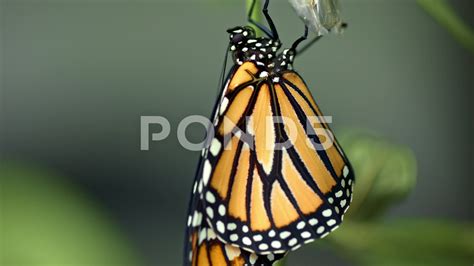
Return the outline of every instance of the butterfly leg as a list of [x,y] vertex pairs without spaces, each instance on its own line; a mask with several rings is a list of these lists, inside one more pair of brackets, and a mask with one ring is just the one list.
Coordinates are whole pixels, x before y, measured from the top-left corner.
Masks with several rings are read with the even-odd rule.
[[313,38],[305,45],[299,49],[296,50],[296,54],[300,54],[306,50],[319,40],[320,40],[322,36],[320,35],[321,36],[317,36]]
[[264,6],[262,10],[263,13],[272,32],[273,37],[272,35],[273,40],[279,40],[278,32],[277,32],[275,24],[274,24],[272,19],[268,12],[268,10],[269,0],[265,0]]
[[[301,48],[297,50],[296,49],[296,54],[300,54],[306,50],[319,40],[323,36],[319,35],[321,36],[317,36],[310,40],[306,45]],[[341,27],[342,28],[344,29],[347,28],[348,24],[347,23],[343,23]]]
[[308,28],[309,27],[305,25],[305,27],[304,34],[295,41],[292,45],[290,49],[291,50],[295,52],[296,54],[297,50],[297,46],[302,42],[307,39],[309,30]]

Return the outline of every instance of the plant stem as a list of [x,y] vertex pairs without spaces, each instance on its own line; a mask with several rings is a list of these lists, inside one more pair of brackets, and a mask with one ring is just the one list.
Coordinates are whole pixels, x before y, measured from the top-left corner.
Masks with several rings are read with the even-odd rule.
[[[261,2],[260,0],[246,0],[246,15],[248,14],[253,3],[255,1],[255,5],[251,15],[251,17],[255,22],[260,23],[261,21]],[[257,35],[261,35],[261,31],[258,28],[251,24],[248,25],[255,29],[255,31]]]
[[472,29],[459,18],[451,6],[444,0],[417,0],[417,3],[430,15],[439,23],[448,30],[453,37],[462,45],[474,54],[474,33]]

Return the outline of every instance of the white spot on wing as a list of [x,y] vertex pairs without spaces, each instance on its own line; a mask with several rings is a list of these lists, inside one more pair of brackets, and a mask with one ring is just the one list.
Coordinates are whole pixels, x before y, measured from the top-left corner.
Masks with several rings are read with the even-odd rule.
[[302,229],[305,227],[305,222],[303,221],[299,222],[297,225],[297,229],[301,230]]
[[347,177],[347,176],[349,173],[349,169],[347,165],[345,165],[343,169],[343,176],[346,177]]
[[211,240],[216,238],[216,234],[215,233],[212,229],[208,229],[207,234],[207,240]]
[[225,227],[222,221],[218,221],[216,224],[217,231],[221,233],[224,233],[225,231]]
[[302,246],[300,245],[298,245],[294,247],[291,249],[293,251],[298,249]]
[[202,179],[204,183],[204,185],[207,185],[208,182],[211,174],[212,168],[211,164],[210,164],[209,160],[207,160],[204,162]]
[[242,239],[242,243],[246,245],[251,245],[252,242],[249,237],[245,237]]
[[207,234],[206,233],[206,229],[202,229],[199,234],[199,236],[198,243],[201,244],[204,239],[206,239]]
[[340,204],[342,208],[343,207],[345,206],[347,201],[344,199],[345,200],[341,200]]
[[279,236],[280,236],[281,239],[285,239],[289,237],[291,234],[289,231],[283,231],[285,232],[281,232]]
[[274,237],[276,234],[277,233],[273,230],[271,230],[268,234],[269,237]]
[[195,211],[192,219],[192,226],[195,227],[200,225],[202,221],[202,213]]
[[221,204],[218,209],[219,214],[222,216],[224,216],[226,212],[226,210],[225,206]]
[[307,238],[311,237],[311,233],[307,231],[301,233],[301,237],[306,239]]
[[210,149],[209,149],[211,154],[214,156],[217,156],[220,151],[222,145],[221,144],[219,140],[215,138],[214,138],[211,143]]
[[224,97],[222,100],[219,110],[219,114],[221,115],[226,111],[229,101],[227,97]]
[[322,215],[326,217],[330,217],[332,213],[333,212],[329,209],[327,209],[323,211],[322,214]]
[[203,184],[202,180],[200,180],[198,186],[198,192],[201,193],[202,193],[203,188]]
[[212,219],[214,215],[213,209],[211,207],[207,207],[206,210],[206,214],[207,212],[208,217]]
[[238,235],[237,234],[233,234],[231,235],[230,235],[229,239],[234,242],[238,240]]
[[274,248],[280,248],[281,247],[281,243],[278,241],[276,240],[271,242],[271,246]]
[[212,192],[208,191],[206,194],[206,198],[207,202],[211,203],[215,203],[215,199],[216,201],[214,194],[213,196]]
[[295,238],[291,238],[293,239],[289,240],[288,244],[289,246],[293,246],[297,243],[297,239]]
[[231,261],[235,258],[239,256],[240,256],[241,250],[239,248],[231,246],[231,245],[226,244],[225,247],[225,251],[228,258]]
[[237,227],[238,226],[234,223],[230,223],[228,224],[227,225],[227,229],[230,231],[232,231],[236,229]]
[[254,253],[252,253],[249,258],[249,261],[252,265],[255,264],[256,260],[257,262],[258,256]]
[[318,227],[316,232],[319,234],[323,233],[325,229],[323,228],[325,227],[322,226]]

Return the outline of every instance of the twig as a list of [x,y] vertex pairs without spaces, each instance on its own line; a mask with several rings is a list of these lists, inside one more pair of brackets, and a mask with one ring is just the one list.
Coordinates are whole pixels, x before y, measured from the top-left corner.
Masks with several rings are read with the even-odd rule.
[[417,0],[417,3],[430,15],[439,23],[462,45],[474,54],[474,33],[472,29],[465,23],[459,17],[450,5],[444,0]]
[[[255,5],[252,13],[251,16],[255,22],[260,23],[261,21],[261,1],[259,0],[246,0],[246,15],[247,15],[254,1],[255,1]],[[255,31],[257,35],[261,35],[261,31],[258,28],[251,24],[248,25],[255,29]]]

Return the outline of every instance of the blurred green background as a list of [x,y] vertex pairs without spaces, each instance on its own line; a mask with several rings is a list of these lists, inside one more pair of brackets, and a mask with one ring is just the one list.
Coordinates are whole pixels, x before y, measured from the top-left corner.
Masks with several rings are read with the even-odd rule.
[[[0,5],[1,92],[0,141],[0,266],[65,265],[180,265],[186,210],[191,185],[199,154],[180,147],[175,129],[182,118],[196,114],[208,116],[215,101],[217,84],[227,39],[226,28],[245,23],[244,1],[150,0],[1,0]],[[473,115],[472,97],[474,65],[473,54],[413,0],[344,0],[342,4],[344,17],[350,26],[343,35],[326,37],[296,61],[295,67],[306,80],[325,115],[333,115],[333,126],[354,165],[358,179],[354,204],[345,224],[326,240],[304,248],[287,257],[286,265],[354,265],[472,265],[474,258],[472,155]],[[172,127],[170,138],[160,142],[151,142],[151,151],[140,151],[140,119],[141,115],[160,115],[169,119]],[[270,9],[284,43],[288,44],[300,34],[302,25],[285,0],[272,0]],[[474,3],[469,0],[448,1],[459,17],[472,29]],[[197,141],[203,138],[205,129],[195,124],[186,131],[190,139]]]

